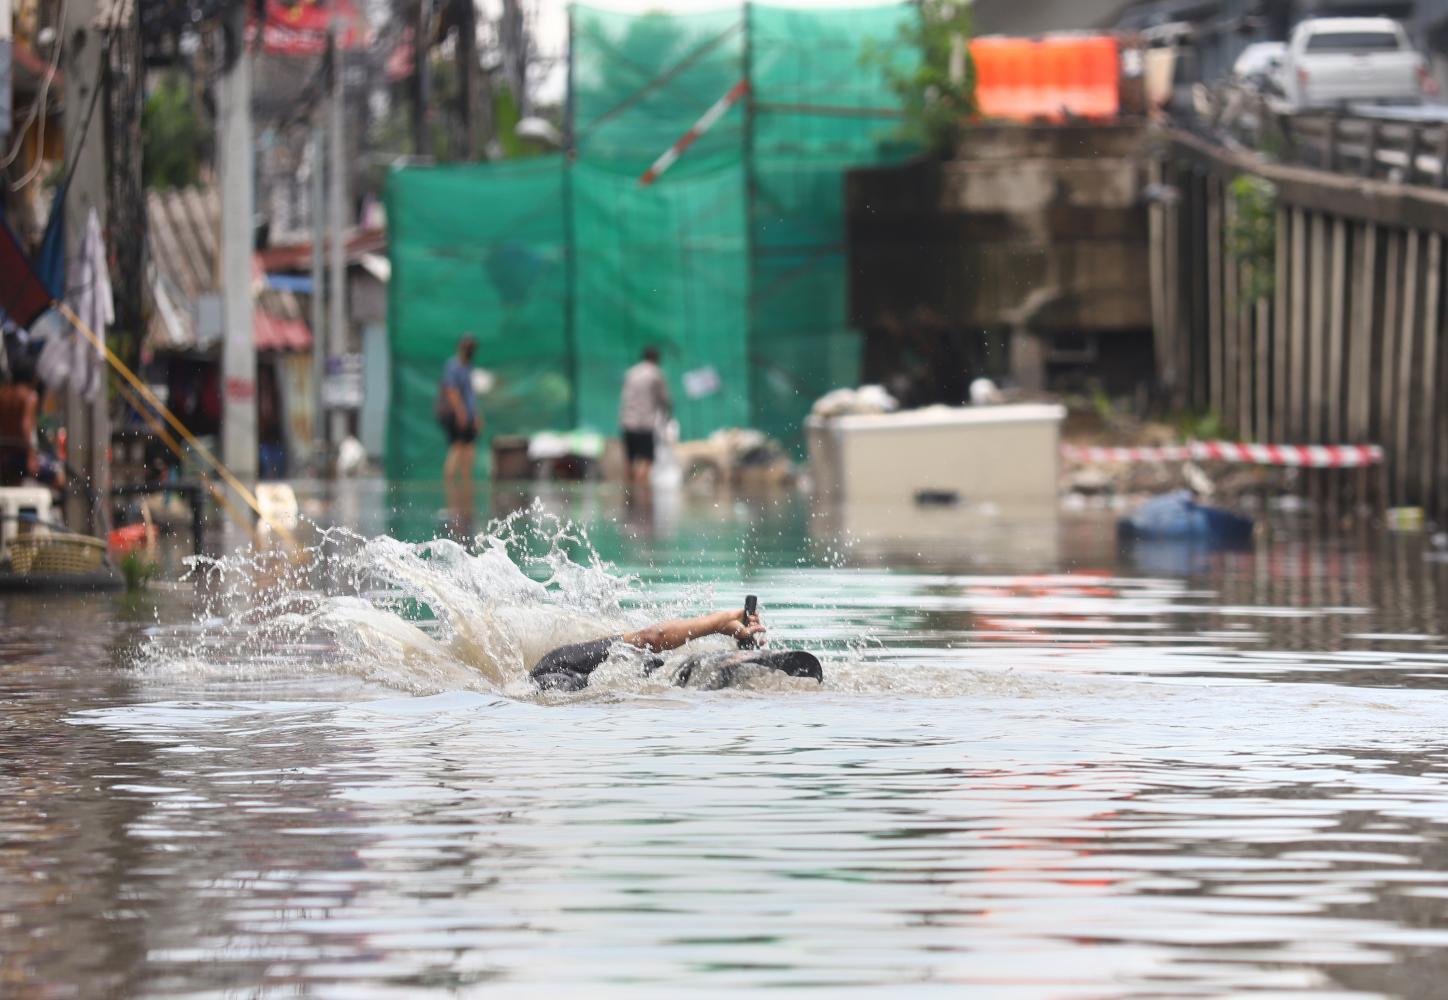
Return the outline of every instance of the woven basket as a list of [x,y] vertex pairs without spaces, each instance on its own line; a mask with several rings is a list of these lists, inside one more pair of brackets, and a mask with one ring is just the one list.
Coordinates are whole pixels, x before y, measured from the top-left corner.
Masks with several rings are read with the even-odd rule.
[[47,535],[22,536],[12,541],[9,547],[12,566],[15,572],[23,574],[47,574],[60,575],[93,573],[102,567],[106,549],[105,542],[84,535],[53,532]]

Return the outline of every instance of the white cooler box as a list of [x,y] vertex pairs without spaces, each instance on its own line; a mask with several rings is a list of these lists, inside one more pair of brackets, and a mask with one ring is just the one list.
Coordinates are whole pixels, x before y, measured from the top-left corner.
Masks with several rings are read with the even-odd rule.
[[1047,404],[1016,404],[974,407],[934,407],[891,414],[809,418],[805,428],[816,495],[835,502],[884,504],[914,507],[918,504],[1056,505],[1058,490],[1059,429],[1066,412],[1063,406]]

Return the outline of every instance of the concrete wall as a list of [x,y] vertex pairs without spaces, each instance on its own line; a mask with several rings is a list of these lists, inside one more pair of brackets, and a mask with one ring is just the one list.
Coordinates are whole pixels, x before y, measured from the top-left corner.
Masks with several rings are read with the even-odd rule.
[[855,171],[847,179],[852,323],[865,330],[897,327],[924,309],[948,326],[975,331],[995,331],[1017,342],[1020,334],[1049,339],[1052,334],[1106,334],[1151,328],[1146,214],[1141,194],[1145,176],[1145,137],[1141,125],[1055,126],[979,125],[967,131],[956,156],[949,161],[921,160],[899,167]]

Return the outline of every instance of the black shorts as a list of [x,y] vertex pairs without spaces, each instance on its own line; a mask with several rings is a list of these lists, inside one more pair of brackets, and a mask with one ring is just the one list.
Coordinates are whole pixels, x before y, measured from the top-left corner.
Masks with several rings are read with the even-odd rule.
[[450,444],[470,444],[475,442],[477,435],[476,426],[472,421],[459,426],[455,419],[449,417],[441,420],[440,422]]
[[655,456],[655,436],[652,430],[637,431],[625,429],[622,434],[626,458],[628,462],[643,461],[653,462]]

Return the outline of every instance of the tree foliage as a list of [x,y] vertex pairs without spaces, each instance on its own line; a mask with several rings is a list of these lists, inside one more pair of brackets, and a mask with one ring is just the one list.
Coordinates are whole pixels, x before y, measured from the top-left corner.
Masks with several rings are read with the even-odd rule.
[[[866,50],[866,61],[880,67],[889,85],[902,101],[905,137],[942,154],[952,149],[964,124],[975,111],[975,70],[966,48],[971,32],[970,0],[919,0],[919,17],[902,28],[897,43],[891,47],[871,46]],[[904,63],[897,57],[900,47],[919,53],[918,61]]]
[[1275,185],[1262,178],[1245,174],[1233,179],[1229,190],[1235,202],[1235,212],[1228,234],[1229,247],[1236,260],[1248,266],[1243,291],[1246,299],[1256,301],[1271,295],[1275,286],[1276,224],[1277,194]]
[[200,167],[206,151],[208,134],[196,109],[194,96],[180,72],[170,72],[163,76],[159,84],[147,98],[143,112],[143,182],[148,189],[165,189],[191,186],[198,182]]

